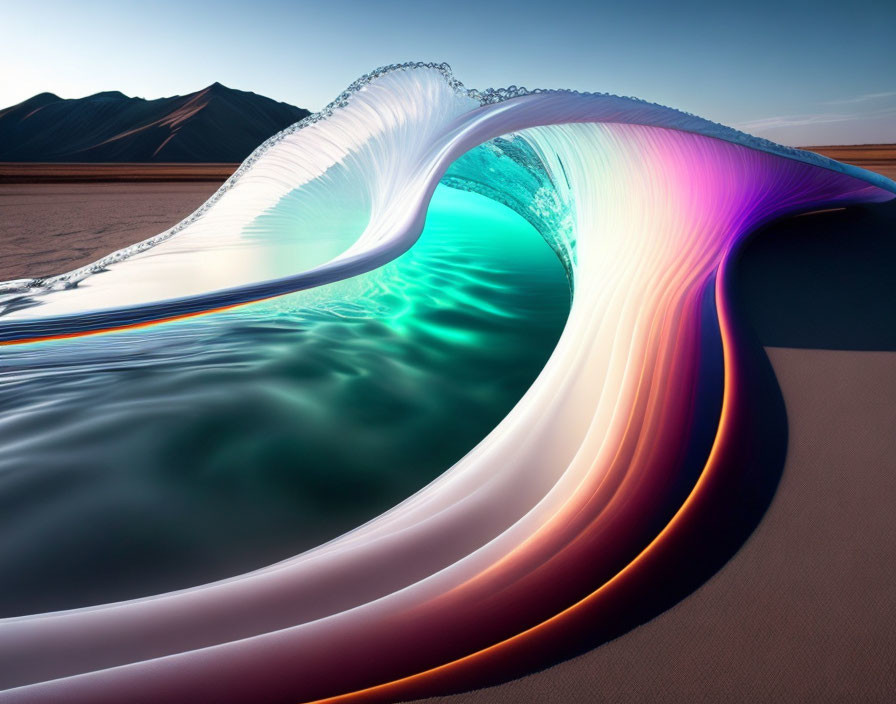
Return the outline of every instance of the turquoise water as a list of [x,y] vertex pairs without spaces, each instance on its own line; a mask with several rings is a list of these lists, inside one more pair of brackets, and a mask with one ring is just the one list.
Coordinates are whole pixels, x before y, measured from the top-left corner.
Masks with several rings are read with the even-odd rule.
[[569,287],[561,262],[531,225],[513,211],[483,196],[439,186],[421,240],[404,255],[374,272],[324,287],[212,315],[125,332],[3,348],[0,354],[0,612],[3,616],[79,606],[139,596],[237,574],[295,554],[370,519],[426,484],[466,453],[506,415],[540,371],[556,343],[568,313]]

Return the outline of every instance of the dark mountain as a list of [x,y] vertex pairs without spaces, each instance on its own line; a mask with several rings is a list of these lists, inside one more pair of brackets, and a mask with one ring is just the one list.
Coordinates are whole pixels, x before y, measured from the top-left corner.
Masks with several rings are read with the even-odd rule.
[[25,162],[162,162],[227,163],[240,162],[265,139],[308,115],[309,111],[249,92],[239,91],[216,83],[191,95],[149,100],[128,97],[117,91],[108,91],[78,99],[62,99],[50,93],[41,93],[19,104],[0,111],[0,161]]

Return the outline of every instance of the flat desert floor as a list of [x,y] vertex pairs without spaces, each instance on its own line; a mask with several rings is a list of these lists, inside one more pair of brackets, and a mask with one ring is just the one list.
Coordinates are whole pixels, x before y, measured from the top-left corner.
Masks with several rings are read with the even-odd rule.
[[[846,219],[835,233],[797,231],[779,241],[761,237],[744,252],[744,288],[757,330],[775,369],[788,413],[789,448],[780,486],[766,515],[742,549],[709,581],[673,608],[610,643],[536,674],[495,687],[429,701],[450,704],[473,702],[675,702],[890,701],[896,686],[896,593],[891,580],[896,566],[896,532],[893,525],[896,490],[896,359],[892,270],[896,230],[873,235],[849,231]],[[214,181],[87,183],[45,181],[0,184],[0,280],[60,273],[166,229],[200,205],[219,185]],[[818,148],[832,156],[896,176],[896,147]]]
[[856,165],[869,170],[878,172],[896,181],[896,145],[888,144],[868,144],[866,145],[823,146],[812,146],[803,148],[842,162]]
[[103,255],[160,233],[191,213],[216,191],[221,182],[173,182],[32,183],[0,184],[0,280],[45,276],[62,273],[90,263]]

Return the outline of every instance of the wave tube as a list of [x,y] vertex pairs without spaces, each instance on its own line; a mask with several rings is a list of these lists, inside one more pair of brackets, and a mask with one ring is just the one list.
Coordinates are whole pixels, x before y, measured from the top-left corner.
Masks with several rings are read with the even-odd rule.
[[467,688],[510,677],[618,635],[684,596],[729,558],[753,528],[772,495],[785,446],[783,409],[764,355],[739,324],[729,265],[748,234],[775,217],[822,207],[891,199],[896,183],[870,173],[752,138],[680,112],[628,98],[549,91],[466,91],[443,66],[414,64],[380,70],[358,82],[327,111],[268,140],[199,213],[172,231],[59,278],[6,283],[0,337],[8,343],[96,332],[209,311],[335,281],[378,267],[413,245],[438,182],[488,195],[527,216],[563,260],[574,292],[569,319],[552,357],[517,406],[477,447],[420,492],[363,526],[294,558],[220,582],[126,602],[0,621],[1,701],[357,701],[392,700]]

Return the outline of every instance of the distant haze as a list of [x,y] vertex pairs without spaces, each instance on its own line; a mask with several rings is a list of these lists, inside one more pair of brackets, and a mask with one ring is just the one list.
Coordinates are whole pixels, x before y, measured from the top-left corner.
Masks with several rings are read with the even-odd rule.
[[896,142],[896,1],[858,0],[849,3],[757,0],[734,8],[704,0],[554,1],[505,0],[401,1],[328,0],[325,4],[265,0],[196,2],[186,0],[134,3],[100,1],[23,3],[16,0],[0,0],[0,63],[4,68],[0,91],[0,108],[46,91],[70,99],[112,89],[147,98],[185,94],[215,82],[318,110],[361,74],[380,65],[411,60],[448,61],[459,78],[471,87],[514,85],[569,88],[632,95],[675,107],[788,144]]

